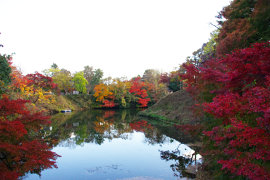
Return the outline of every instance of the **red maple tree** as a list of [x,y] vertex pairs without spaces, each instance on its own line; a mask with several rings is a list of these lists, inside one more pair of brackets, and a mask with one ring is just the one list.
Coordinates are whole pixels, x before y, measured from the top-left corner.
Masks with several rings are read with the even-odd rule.
[[209,119],[207,122],[212,121],[216,125],[207,124],[204,133],[212,143],[213,147],[212,151],[206,148],[208,152],[205,155],[215,154],[224,171],[231,173],[232,175],[243,176],[252,179],[269,179],[270,175],[269,166],[270,155],[269,151],[270,147],[270,71],[270,42],[265,43],[256,43],[251,47],[235,51],[223,58],[208,60],[202,67],[198,68],[191,64],[186,66],[187,73],[181,76],[185,79],[187,90],[191,92],[198,101],[202,103],[203,109]]
[[20,99],[14,100],[10,100],[7,96],[3,95],[3,97],[0,101],[0,175],[1,173],[0,179],[16,179],[21,176],[28,172],[40,174],[41,170],[49,168],[56,167],[55,161],[58,156],[57,154],[51,151],[49,146],[42,139],[38,134],[41,126],[49,123],[49,116],[44,116],[41,112],[33,114],[32,115],[25,105],[28,101]]
[[146,98],[148,97],[147,91],[147,87],[146,85],[143,81],[142,82],[140,77],[138,77],[133,80],[132,81],[132,85],[129,91],[131,93],[135,95],[136,97],[137,95],[138,101],[137,101],[140,105],[138,106],[143,107],[147,107],[148,105],[149,100],[150,102],[150,98]]

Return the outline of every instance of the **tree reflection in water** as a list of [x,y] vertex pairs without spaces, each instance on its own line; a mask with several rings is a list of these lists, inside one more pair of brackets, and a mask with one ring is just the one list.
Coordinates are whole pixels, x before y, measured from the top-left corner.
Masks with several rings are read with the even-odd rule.
[[[171,161],[171,160],[175,162],[175,164],[171,164],[170,167],[171,167],[173,171],[175,176],[179,177],[183,178],[181,177],[195,178],[196,176],[195,174],[197,170],[198,164],[199,163],[200,165],[201,160],[200,160],[201,158],[197,158],[197,153],[195,152],[190,155],[181,154],[181,151],[177,148],[176,150],[170,151],[160,151],[162,159],[167,161]],[[199,162],[196,161],[199,159]]]
[[[91,110],[93,111],[88,111],[69,114],[60,114],[52,118],[52,126],[44,129],[44,138],[49,142],[51,146],[58,146],[74,148],[78,145],[82,146],[86,143],[92,143],[100,145],[104,143],[106,139],[110,141],[117,138],[128,139],[134,131],[144,133],[144,142],[150,145],[161,145],[165,143],[170,143],[174,141],[185,143],[190,143],[194,140],[186,135],[185,135],[173,126],[165,126],[156,121],[138,118],[136,115],[138,111],[130,110],[116,110],[118,111],[110,110],[105,111],[103,110]],[[181,177],[194,177],[194,175],[189,174],[185,169],[190,165],[194,165],[194,161],[192,161],[192,157],[183,156],[178,149],[174,151],[160,151],[161,157],[164,160],[168,161],[172,160],[176,162],[171,167],[175,175]]]
[[120,111],[104,110],[96,110],[92,111],[79,112],[71,115],[62,114],[52,119],[52,128],[47,128],[47,134],[46,138],[52,140],[54,139],[56,143],[52,144],[55,146],[62,141],[67,140],[69,141],[60,145],[65,146],[72,146],[72,142],[77,145],[83,146],[84,143],[90,143],[101,144],[107,139],[111,140],[115,138],[119,138],[126,139],[128,138],[126,133],[129,133],[133,131],[128,123],[132,121],[136,115],[136,111],[130,111],[124,110]]

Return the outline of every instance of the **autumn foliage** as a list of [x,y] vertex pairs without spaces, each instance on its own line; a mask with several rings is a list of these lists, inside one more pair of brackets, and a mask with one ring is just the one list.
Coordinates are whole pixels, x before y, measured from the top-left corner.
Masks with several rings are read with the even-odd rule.
[[225,57],[218,59],[211,59],[204,63],[202,67],[195,67],[193,64],[185,65],[187,73],[182,75],[182,78],[186,79],[186,89],[200,102],[206,117],[204,122],[205,128],[204,133],[208,142],[204,156],[209,157],[214,154],[218,160],[216,161],[222,166],[221,168],[230,176],[240,176],[252,179],[269,179],[270,175],[269,166],[270,155],[269,151],[270,147],[270,61],[270,42],[265,43],[257,43],[248,48],[235,51]]
[[182,89],[182,83],[180,75],[181,74],[177,71],[173,71],[168,74],[169,73],[165,73],[161,74],[159,82],[162,83],[166,84],[169,90],[175,92],[181,89]]
[[106,107],[110,108],[115,107],[114,99],[115,99],[114,95],[109,86],[105,84],[101,83],[101,84],[96,85],[94,89],[95,93],[93,96],[96,97],[96,101],[101,102],[102,102],[101,108],[102,107]]
[[[17,179],[27,173],[33,173],[40,174],[42,170],[49,168],[56,167],[55,161],[58,156],[56,153],[52,152],[46,142],[42,139],[42,135],[40,129],[44,126],[49,124],[49,117],[44,115],[43,113],[36,108],[33,112],[33,108],[37,102],[43,103],[51,97],[45,93],[50,91],[56,86],[52,81],[52,79],[39,73],[31,74],[24,76],[16,67],[12,65],[12,58],[8,56],[9,57],[5,57],[8,63],[10,71],[6,70],[1,78],[5,76],[5,88],[0,91],[0,175],[0,179],[6,180],[9,179]],[[10,81],[8,83],[8,76]]]
[[143,132],[147,130],[148,129],[152,129],[153,127],[148,122],[144,120],[140,120],[140,121],[129,123],[130,127],[134,130],[139,132]]
[[[37,72],[33,74],[29,74],[25,76],[10,62],[10,66],[12,70],[11,74],[10,74],[12,81],[8,87],[8,92],[13,95],[11,96],[15,99],[25,99],[30,101],[35,109],[37,109],[34,111],[39,111],[44,105],[49,104],[54,102],[54,97],[52,94],[52,92],[57,86],[53,81],[51,77],[45,76]],[[40,105],[40,108],[36,107],[36,105]]]
[[52,78],[47,76],[45,76],[37,72],[34,74],[30,74],[26,75],[27,80],[28,78],[28,84],[26,85],[30,86],[33,85],[35,87],[39,87],[44,89],[45,90],[50,90],[56,88],[57,85],[54,83],[53,82]]
[[258,1],[250,0],[235,0],[230,3],[230,5],[226,7],[221,11],[220,15],[220,19],[227,19],[224,21],[220,21],[221,26],[220,31],[218,36],[217,51],[217,56],[221,57],[235,49],[239,49],[247,47],[251,44],[257,42],[262,42],[266,41],[270,39],[270,31],[269,26],[270,14],[269,16],[270,8],[270,4],[269,0],[256,0]]
[[130,107],[130,104],[134,104],[138,107],[147,107],[149,103],[151,100],[150,95],[154,86],[150,83],[142,81],[140,77],[138,77],[128,81],[124,81],[116,80],[111,84],[104,84],[102,83],[95,86],[94,91],[95,92],[93,96],[95,97],[96,101],[97,102],[101,103],[100,107],[111,108],[118,107],[127,108],[125,107]]
[[134,94],[137,98],[138,100],[137,101],[140,107],[147,107],[148,103],[150,100],[150,98],[148,96],[147,91],[150,90],[150,87],[145,83],[141,81],[140,82],[140,78],[134,78],[136,79],[132,80],[132,85],[129,91],[130,93]]
[[0,98],[0,175],[1,173],[0,179],[16,179],[21,176],[28,172],[40,174],[41,170],[49,168],[56,167],[55,161],[58,156],[56,153],[52,152],[48,146],[38,135],[41,126],[49,123],[48,118],[50,117],[44,116],[41,112],[33,114],[32,115],[25,105],[28,101],[20,99],[14,100],[10,100],[5,94],[1,100]]

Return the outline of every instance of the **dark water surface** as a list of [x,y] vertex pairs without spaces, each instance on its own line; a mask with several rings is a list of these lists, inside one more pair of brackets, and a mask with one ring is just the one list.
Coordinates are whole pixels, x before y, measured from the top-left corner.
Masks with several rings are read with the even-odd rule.
[[193,167],[195,163],[200,162],[200,155],[197,155],[197,162],[192,155],[194,151],[183,143],[191,143],[192,139],[185,136],[173,126],[166,125],[162,122],[152,121],[136,117],[137,110],[95,110],[82,112],[66,114],[58,114],[52,117],[52,122],[51,126],[43,129],[44,137],[54,148],[51,150],[62,156],[57,159],[57,164],[58,168],[48,169],[41,172],[41,177],[34,174],[28,174],[22,179],[72,179],[117,180],[115,179],[124,180],[155,180],[186,179],[193,176],[183,170],[187,167]]

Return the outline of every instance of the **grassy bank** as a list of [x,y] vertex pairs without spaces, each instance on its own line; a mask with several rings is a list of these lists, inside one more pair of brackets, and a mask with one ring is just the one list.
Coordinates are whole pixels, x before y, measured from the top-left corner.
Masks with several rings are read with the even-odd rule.
[[194,104],[194,102],[191,97],[186,91],[182,90],[178,91],[168,95],[146,110],[139,113],[140,116],[167,122],[178,124],[188,124],[193,123],[196,119],[193,113],[192,108]]
[[48,114],[53,114],[58,112],[62,112],[60,111],[63,110],[69,109],[73,111],[77,111],[81,110],[90,109],[91,107],[91,96],[82,94],[78,94],[80,95],[55,95],[54,98],[56,100],[51,103],[45,104],[41,104],[42,107],[39,107],[45,110]]

